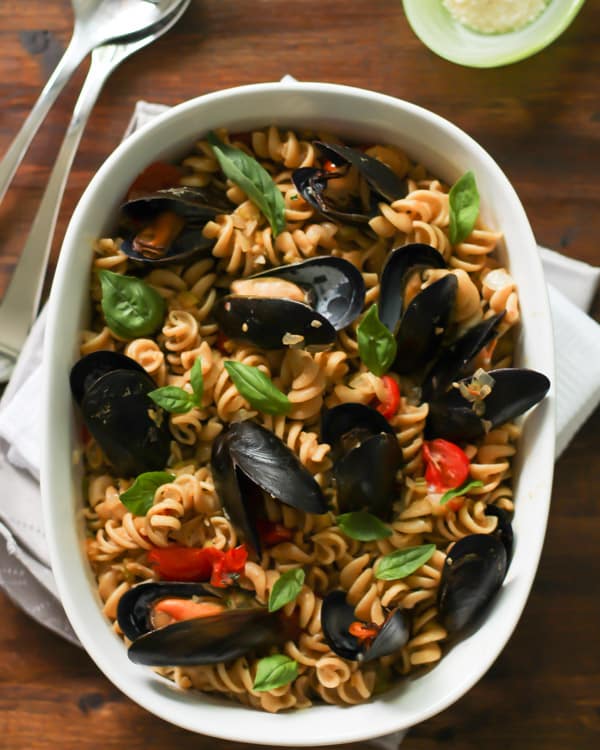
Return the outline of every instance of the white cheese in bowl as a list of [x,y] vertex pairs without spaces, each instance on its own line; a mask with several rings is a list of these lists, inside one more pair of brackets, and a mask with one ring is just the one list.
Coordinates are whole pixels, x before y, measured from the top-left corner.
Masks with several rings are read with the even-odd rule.
[[532,22],[544,9],[547,5],[549,0],[443,0],[443,4],[458,22],[479,32],[493,34],[516,30]]

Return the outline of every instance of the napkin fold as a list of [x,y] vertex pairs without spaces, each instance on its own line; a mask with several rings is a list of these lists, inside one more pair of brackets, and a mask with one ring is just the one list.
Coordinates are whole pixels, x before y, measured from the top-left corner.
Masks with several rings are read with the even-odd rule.
[[[0,585],[11,599],[40,623],[76,644],[77,639],[62,609],[49,564],[49,557],[43,530],[39,483],[41,441],[40,430],[42,407],[40,396],[43,382],[42,350],[45,316],[43,312],[34,325],[0,402],[0,480],[2,488],[0,495]],[[548,289],[553,321],[556,353],[557,457],[561,454],[580,427],[600,402],[600,326],[586,314],[597,287],[600,269],[568,258],[545,248],[540,248]],[[125,135],[143,126],[168,107],[139,101]]]

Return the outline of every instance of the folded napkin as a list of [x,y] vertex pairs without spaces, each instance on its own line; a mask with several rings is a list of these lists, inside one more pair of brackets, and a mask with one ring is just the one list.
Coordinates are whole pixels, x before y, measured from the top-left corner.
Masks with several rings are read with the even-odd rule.
[[[0,481],[2,485],[0,496],[0,585],[12,600],[39,622],[73,642],[77,642],[60,603],[51,571],[42,523],[41,500],[38,487],[41,444],[39,430],[42,408],[39,396],[42,391],[43,374],[41,356],[45,321],[43,313],[35,323],[0,403]],[[553,320],[556,352],[557,457],[562,453],[576,432],[600,402],[600,327],[585,313],[592,301],[600,274],[600,269],[567,258],[544,248],[540,248],[545,273],[549,281],[548,288]],[[168,107],[139,101],[125,135],[144,125]]]

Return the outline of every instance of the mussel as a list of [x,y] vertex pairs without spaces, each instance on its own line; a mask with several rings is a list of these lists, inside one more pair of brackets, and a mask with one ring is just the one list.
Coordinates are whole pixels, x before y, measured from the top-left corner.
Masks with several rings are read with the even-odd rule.
[[229,211],[231,207],[216,193],[189,187],[178,187],[165,189],[144,195],[137,195],[123,204],[121,208],[123,219],[120,229],[123,239],[121,250],[133,259],[148,264],[162,264],[183,261],[203,252],[208,252],[215,240],[204,237],[202,229],[206,222],[220,213]]
[[135,362],[126,356],[108,351],[100,351],[86,356],[77,362],[71,370],[70,381],[73,395],[80,407],[85,425],[97,442],[119,476],[131,477],[147,471],[163,469],[168,460],[171,439],[167,419],[162,409],[149,398],[148,393],[157,387],[151,377]]
[[489,516],[493,516],[498,519],[497,526],[493,534],[502,541],[506,551],[507,557],[507,565],[509,565],[512,558],[514,538],[511,521],[508,512],[501,508],[495,505],[488,505],[485,510],[485,515]]
[[336,483],[338,508],[341,513],[362,509],[366,509],[382,519],[388,519],[391,515],[397,472],[402,462],[402,453],[393,430],[385,418],[376,410],[358,403],[346,403],[326,411],[322,420],[321,434],[323,440],[332,446],[333,474]]
[[[346,592],[339,590],[329,593],[323,600],[321,610],[321,621],[325,641],[334,652],[343,658],[356,661],[367,662],[394,653],[403,647],[409,639],[410,628],[405,615],[399,608],[390,613],[381,627],[368,623],[365,628],[361,628],[362,623],[358,622],[353,607],[346,602]],[[359,625],[359,629],[371,637],[363,638],[356,637],[352,632],[354,625]]]
[[287,343],[299,342],[306,346],[323,347],[333,343],[337,331],[349,325],[360,313],[364,304],[365,288],[362,276],[356,267],[344,259],[331,256],[323,256],[269,270],[234,282],[231,287],[231,293],[220,300],[212,310],[223,333],[230,338],[247,341],[266,349],[284,348]]
[[[383,162],[357,149],[337,144],[327,144],[316,140],[315,144],[324,158],[335,165],[336,169],[332,171],[311,167],[301,167],[293,172],[292,179],[298,191],[309,204],[325,217],[344,222],[358,224],[367,223],[377,212],[377,204],[382,200],[392,201],[404,197],[407,193],[407,182],[400,178]],[[329,181],[339,179],[350,166],[354,166],[365,179],[370,188],[369,205],[367,209],[356,200],[352,206],[338,206],[325,198],[325,192]]]
[[222,503],[234,525],[244,537],[248,545],[259,555],[262,546],[256,524],[263,512],[263,492],[279,501],[308,513],[322,514],[327,512],[327,505],[321,489],[309,471],[302,465],[297,457],[275,434],[253,422],[246,421],[233,424],[213,441],[211,461],[215,485]]
[[440,437],[452,441],[470,441],[478,439],[491,429],[517,417],[542,400],[550,386],[550,381],[546,376],[534,370],[515,368],[504,368],[486,372],[486,380],[492,383],[489,394],[481,399],[477,399],[477,375],[473,378],[468,377],[459,381],[456,388],[451,388],[446,394],[430,403],[425,432],[427,439]]
[[[240,591],[228,589],[220,591],[194,583],[174,583],[161,581],[140,583],[129,590],[120,598],[117,614],[118,623],[127,638],[132,641],[127,654],[133,662],[150,666],[177,666],[211,664],[229,661],[258,648],[277,644],[291,635],[280,613],[269,613],[267,609],[256,605]],[[189,619],[174,619],[171,615],[181,603],[191,604],[190,614],[197,614]]]
[[500,587],[505,577],[508,566],[507,552],[503,542],[496,534],[474,534],[462,538],[453,545],[444,564],[438,594],[438,610],[442,623],[449,633],[457,633],[475,621],[491,600]]

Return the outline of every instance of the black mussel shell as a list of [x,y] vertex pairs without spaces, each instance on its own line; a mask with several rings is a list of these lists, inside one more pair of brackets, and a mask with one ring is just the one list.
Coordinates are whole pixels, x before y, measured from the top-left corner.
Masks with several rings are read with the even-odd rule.
[[509,513],[500,507],[493,505],[488,505],[485,510],[485,515],[498,517],[498,525],[493,533],[501,540],[505,547],[507,555],[507,565],[510,564],[513,552],[514,537]]
[[80,405],[86,390],[101,376],[111,371],[119,369],[129,369],[144,373],[144,368],[134,360],[123,354],[109,350],[100,350],[86,355],[76,362],[71,370],[69,379],[72,394],[76,401]]
[[85,424],[119,476],[130,477],[148,471],[161,469],[167,464],[171,437],[166,416],[162,410],[149,398],[148,393],[156,388],[155,383],[147,373],[131,369],[118,369],[104,374],[87,387],[80,405]]
[[292,172],[292,180],[297,190],[306,202],[325,217],[337,221],[353,224],[366,224],[377,212],[376,200],[372,200],[372,204],[368,212],[365,212],[363,206],[356,201],[352,206],[341,208],[326,200],[323,194],[329,181],[337,179],[343,174],[335,172],[329,172],[313,167],[300,167]]
[[467,367],[477,354],[498,335],[498,327],[506,311],[502,312],[483,321],[471,327],[460,337],[442,351],[438,359],[429,372],[422,386],[422,400],[429,401],[440,396],[449,388],[452,383],[465,375]]
[[357,318],[364,306],[365,286],[361,272],[350,262],[338,257],[330,256],[320,256],[303,261],[267,270],[249,278],[273,277],[282,278],[295,284],[307,292],[310,307],[325,318],[336,331],[342,330]]
[[403,647],[409,638],[409,628],[404,615],[399,609],[392,612],[381,628],[378,634],[368,646],[349,632],[350,625],[357,620],[353,607],[346,602],[346,595],[344,591],[338,590],[330,593],[323,599],[321,611],[321,622],[325,640],[331,649],[338,655],[349,660],[367,662],[394,653]]
[[390,331],[395,332],[402,317],[404,306],[404,290],[409,274],[420,268],[431,268],[446,269],[446,264],[442,255],[432,246],[422,243],[411,243],[398,248],[391,252],[382,271],[380,283],[379,318]]
[[450,321],[456,297],[458,282],[454,275],[448,274],[425,289],[415,296],[404,313],[400,326],[396,335],[397,353],[393,368],[396,372],[404,374],[413,372],[425,366],[436,354],[441,344]]
[[240,529],[246,540],[258,554],[260,550],[260,540],[255,525],[261,501],[261,491],[286,504],[308,513],[322,514],[327,512],[327,505],[321,489],[313,477],[296,456],[275,434],[253,422],[246,421],[233,424],[213,441],[211,461],[213,474],[218,494],[234,526]]
[[388,201],[393,201],[405,197],[408,191],[407,182],[399,177],[383,162],[366,154],[362,151],[343,145],[331,144],[316,141],[315,144],[323,156],[334,164],[340,166],[346,163],[356,167],[359,172],[365,179],[373,191]]
[[152,258],[143,255],[134,249],[133,244],[135,233],[125,233],[120,248],[130,259],[149,265],[161,265],[185,261],[204,253],[208,254],[215,241],[204,236],[199,228],[184,228],[170,246],[167,252],[161,257]]
[[348,403],[337,406],[327,411],[323,416],[321,432],[322,439],[332,445],[332,454],[334,458],[333,473],[336,482],[339,512],[348,512],[364,508],[382,518],[388,518],[391,512],[397,473],[402,461],[402,453],[393,430],[385,418],[376,410],[361,404]]
[[474,534],[463,538],[456,542],[449,552],[444,565],[438,593],[438,608],[441,621],[449,633],[456,633],[471,624],[488,604],[502,584],[508,567],[506,549],[501,540],[494,535]]
[[[485,410],[481,418],[473,410],[473,405],[461,395],[458,388],[453,388],[442,397],[430,403],[425,432],[427,439],[442,438],[452,441],[467,441],[474,440],[484,435],[487,428],[493,428],[519,416],[544,398],[550,386],[550,381],[546,376],[534,370],[515,368],[504,368],[488,372],[495,382],[490,393],[484,400]],[[466,378],[459,382],[469,383],[472,378]]]
[[213,309],[214,316],[222,332],[229,338],[248,342],[265,349],[278,349],[285,348],[284,338],[289,334],[303,337],[302,346],[325,348],[335,341],[336,331],[329,321],[306,304],[295,300],[228,295],[217,302]]
[[134,641],[128,649],[128,657],[135,663],[151,666],[176,666],[214,664],[231,660],[257,648],[277,644],[289,636],[280,617],[263,608],[228,609],[217,615],[185,620],[154,630],[149,619],[149,612],[153,603],[165,597],[215,596],[213,592],[193,583],[154,582],[140,584],[127,591],[118,604],[118,621],[126,636]]

